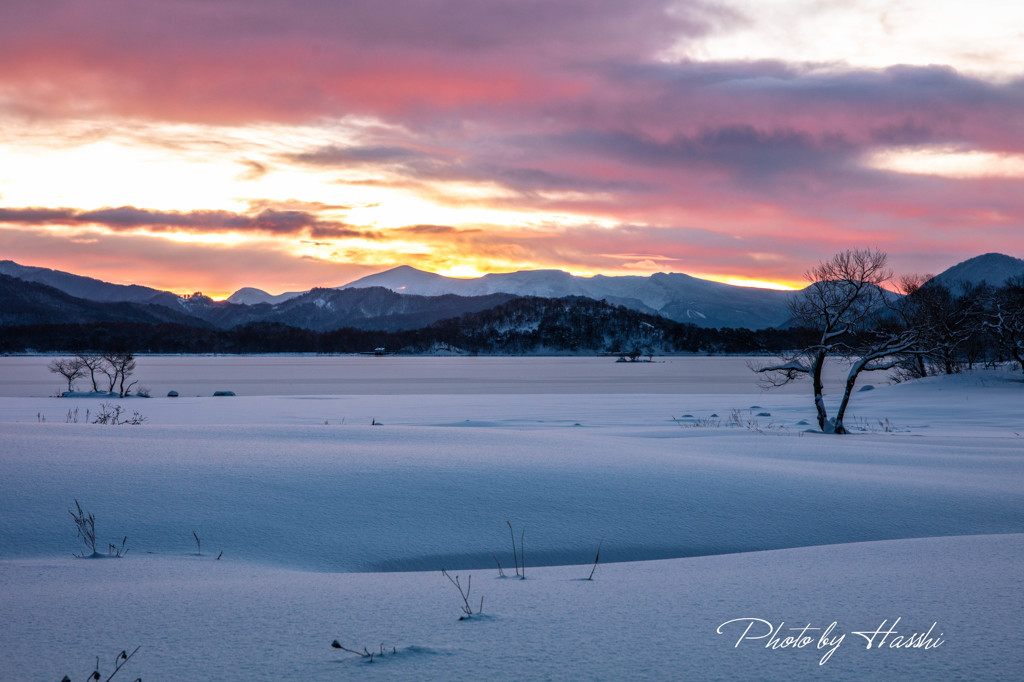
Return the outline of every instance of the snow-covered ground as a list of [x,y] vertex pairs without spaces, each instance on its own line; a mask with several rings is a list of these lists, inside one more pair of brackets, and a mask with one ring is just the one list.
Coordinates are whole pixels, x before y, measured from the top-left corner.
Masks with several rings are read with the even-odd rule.
[[[635,367],[606,358],[431,358],[425,367],[406,358],[233,358],[219,366],[220,358],[142,358],[139,376],[162,389],[159,366],[184,396],[235,389],[239,396],[137,399],[46,398],[59,384],[45,371],[46,358],[2,358],[0,393],[41,397],[0,397],[0,680],[85,680],[98,656],[107,675],[118,651],[141,647],[116,679],[662,679],[1020,679],[1024,668],[1019,615],[1024,604],[1024,419],[1022,374],[1007,369],[936,378],[859,392],[850,408],[863,432],[842,438],[809,433],[814,412],[808,394],[760,392],[742,358],[689,358]],[[76,499],[95,516],[100,545],[128,538],[124,559],[73,559],[83,548],[68,512]],[[329,377],[340,366],[357,379],[333,396],[314,389],[298,396],[288,376]],[[103,402],[116,402],[146,417],[141,427],[86,424]],[[484,597],[483,615],[459,622],[461,597],[441,570],[472,580],[472,604]],[[516,580],[507,519],[525,543],[526,581]],[[334,638],[349,649],[385,651],[372,662],[329,646]],[[256,370],[265,396],[236,381]],[[806,628],[803,648],[780,646]],[[592,582],[586,579],[599,544],[602,558]]]

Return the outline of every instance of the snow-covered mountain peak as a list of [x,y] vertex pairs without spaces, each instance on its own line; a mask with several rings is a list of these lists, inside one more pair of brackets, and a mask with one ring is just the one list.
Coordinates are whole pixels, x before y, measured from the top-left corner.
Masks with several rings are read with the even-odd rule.
[[978,284],[984,281],[993,286],[1001,286],[1006,280],[1016,276],[1024,275],[1024,259],[1017,258],[999,253],[987,253],[961,262],[949,268],[935,277],[936,281],[951,287],[961,283]]

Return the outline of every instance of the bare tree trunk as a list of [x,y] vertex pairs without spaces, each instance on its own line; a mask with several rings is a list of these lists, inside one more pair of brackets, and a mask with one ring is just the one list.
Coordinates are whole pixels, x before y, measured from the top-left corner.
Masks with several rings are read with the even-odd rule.
[[96,375],[96,371],[102,367],[103,361],[102,356],[89,354],[80,354],[77,356],[82,362],[84,367],[88,369],[92,386],[93,393],[99,392]]
[[826,431],[826,426],[828,422],[827,413],[824,401],[823,392],[823,382],[822,378],[823,370],[826,354],[823,349],[816,352],[813,362],[811,365],[811,374],[813,386],[814,401],[817,413],[818,424],[822,431]]
[[108,381],[108,393],[113,393],[113,390],[117,383],[119,375],[119,373],[115,366],[111,364],[109,370],[106,374]]
[[859,375],[866,365],[868,361],[863,359],[855,362],[849,371],[840,405],[836,414],[834,425],[836,434],[847,434],[843,421],[855,385]]

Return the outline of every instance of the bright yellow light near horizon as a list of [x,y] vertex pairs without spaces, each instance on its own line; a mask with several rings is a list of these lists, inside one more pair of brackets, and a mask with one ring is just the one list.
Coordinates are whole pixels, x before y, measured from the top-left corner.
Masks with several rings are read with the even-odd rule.
[[[229,297],[235,292],[229,291],[228,292],[222,291],[216,291],[212,292],[204,290],[205,291],[199,292],[205,296],[215,301],[224,301]],[[189,293],[195,293],[194,291]]]
[[959,179],[992,177],[1007,178],[1024,178],[1024,154],[1002,154],[980,151],[962,150],[946,147],[893,149],[877,152],[866,159],[866,164],[870,167],[904,174],[929,175]]
[[801,287],[794,286],[788,283],[777,282],[737,277],[726,277],[720,278],[712,277],[708,277],[708,279],[735,286],[758,288],[786,291],[794,290]]
[[461,263],[436,270],[436,273],[447,277],[460,278],[477,278],[486,274],[488,272],[479,270],[475,264],[467,263]]

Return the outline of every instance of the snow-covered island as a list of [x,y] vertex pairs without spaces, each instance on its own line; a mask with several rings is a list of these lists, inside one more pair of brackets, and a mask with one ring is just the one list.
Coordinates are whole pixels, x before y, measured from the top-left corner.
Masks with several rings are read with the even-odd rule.
[[[842,680],[1016,680],[1024,669],[1020,616],[1024,595],[1020,569],[1024,551],[1024,379],[1018,369],[981,370],[890,385],[877,375],[852,400],[845,437],[815,433],[815,409],[805,385],[764,393],[742,358],[659,358],[653,363],[615,363],[613,358],[139,358],[137,374],[156,397],[119,400],[146,417],[140,426],[89,424],[101,400],[87,397],[47,398],[59,386],[42,358],[0,358],[0,663],[1,680],[85,680],[98,663],[105,680],[120,652],[138,650],[115,678],[153,680],[517,679]],[[85,559],[74,521],[76,500],[95,520],[97,550],[126,546],[122,559]],[[826,400],[835,401],[843,375],[826,376]],[[469,586],[466,602],[440,569]],[[213,398],[214,389],[232,389],[237,396]]]

